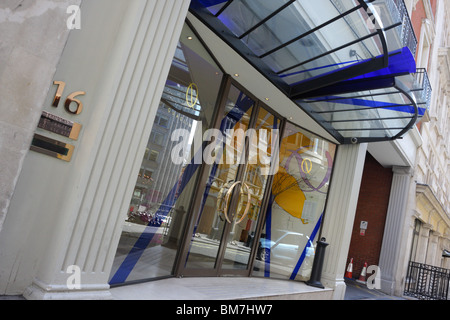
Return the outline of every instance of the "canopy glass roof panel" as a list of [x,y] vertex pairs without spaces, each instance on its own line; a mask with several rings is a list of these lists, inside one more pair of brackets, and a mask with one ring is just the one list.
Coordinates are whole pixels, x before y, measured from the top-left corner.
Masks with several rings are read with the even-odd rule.
[[[191,12],[204,23],[298,105],[307,112],[339,141],[346,143],[349,137],[356,137],[363,141],[374,141],[400,138],[423,114],[416,100],[431,93],[416,71],[414,58],[417,44],[403,0],[275,0],[271,1],[257,0],[192,0]],[[366,105],[367,110],[359,110],[362,100]],[[339,103],[331,101],[330,97],[342,99]],[[366,97],[362,99],[353,97],[361,95]],[[342,100],[347,95],[352,99]],[[354,110],[344,111],[346,107]],[[338,121],[339,116],[346,117]],[[387,107],[382,107],[383,102]]]
[[[423,75],[424,70],[419,70],[415,74],[379,79],[349,80],[347,85],[336,85],[321,91],[333,93],[332,94],[301,99],[295,101],[309,112],[317,121],[328,125],[341,134],[346,142],[354,138],[361,142],[384,140],[399,138],[413,126],[425,113],[429,104],[428,87],[425,80],[420,84],[417,79],[428,79]],[[375,89],[348,92],[347,87],[364,88],[370,88],[369,83],[376,83]],[[360,84],[366,82],[364,86]]]
[[352,0],[331,0],[299,1],[285,0],[269,1],[235,0],[208,7],[209,12],[216,14],[218,20],[231,31],[233,36],[240,40],[249,50],[265,64],[288,85],[294,84],[309,78],[327,74],[331,72],[364,62],[369,63],[378,56],[380,61],[386,50],[382,34],[376,29],[370,30],[367,26],[367,22],[370,18],[365,3]]

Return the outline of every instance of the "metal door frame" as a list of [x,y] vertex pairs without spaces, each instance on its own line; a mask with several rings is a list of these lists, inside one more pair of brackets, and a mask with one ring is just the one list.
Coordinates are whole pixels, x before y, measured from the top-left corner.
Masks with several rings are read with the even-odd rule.
[[[191,243],[192,235],[200,213],[202,197],[209,177],[211,165],[207,165],[203,162],[200,169],[201,171],[198,181],[198,188],[194,195],[184,233],[181,245],[179,248],[174,270],[175,277],[205,277],[238,276],[249,277],[253,268],[254,262],[257,252],[259,240],[265,221],[267,209],[269,202],[273,180],[273,175],[269,176],[266,185],[255,232],[254,240],[251,248],[247,269],[238,270],[236,269],[222,269],[231,224],[226,222],[220,238],[220,242],[214,268],[192,269],[185,267]],[[214,124],[213,128],[220,128],[224,113],[229,92],[233,86],[251,98],[255,103],[249,124],[249,128],[254,128],[260,108],[263,108],[275,116],[280,121],[279,140],[280,145],[286,123],[286,119],[264,104],[247,90],[238,83],[232,79],[231,75],[225,75],[224,80],[220,89],[218,102],[216,108],[216,112],[214,116]],[[236,176],[236,181],[241,181],[245,170],[242,169],[247,165],[247,158],[244,164],[240,164]],[[230,203],[230,207],[235,206],[237,201],[236,190],[234,190]],[[246,139],[244,148],[246,148],[246,157],[248,157],[248,139]]]

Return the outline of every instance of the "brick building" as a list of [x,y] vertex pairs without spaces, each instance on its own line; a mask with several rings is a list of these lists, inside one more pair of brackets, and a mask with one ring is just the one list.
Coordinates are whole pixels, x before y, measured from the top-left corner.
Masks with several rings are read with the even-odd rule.
[[[369,154],[367,154],[361,185],[358,204],[356,211],[354,226],[352,234],[352,238],[349,250],[349,256],[354,259],[353,263],[354,267],[353,270],[355,278],[360,275],[365,263],[369,265],[378,265],[382,243],[382,239],[381,235],[383,234],[389,202],[390,190],[393,174],[392,169],[383,167]],[[361,229],[361,222],[367,222],[367,229]]]

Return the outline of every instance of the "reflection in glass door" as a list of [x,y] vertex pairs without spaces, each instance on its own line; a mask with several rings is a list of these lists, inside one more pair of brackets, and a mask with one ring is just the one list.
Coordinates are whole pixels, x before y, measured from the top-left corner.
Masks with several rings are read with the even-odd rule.
[[208,174],[204,176],[206,180],[205,187],[201,193],[192,231],[192,236],[186,248],[186,258],[182,273],[186,275],[195,274],[204,275],[249,274],[249,268],[255,236],[257,232],[258,223],[262,210],[264,197],[271,172],[271,164],[278,161],[271,161],[271,157],[278,138],[278,130],[280,121],[263,108],[257,105],[256,101],[231,84],[226,101],[220,128],[212,133],[211,144],[205,150],[204,161],[210,164],[205,170]]
[[280,121],[272,114],[265,109],[261,107],[258,110],[253,128],[249,130],[248,155],[245,164],[242,169],[241,187],[237,201],[237,204],[229,214],[234,217],[230,226],[230,231],[226,242],[226,246],[222,264],[222,273],[227,273],[231,270],[241,269],[246,270],[250,262],[251,253],[257,232],[258,223],[263,212],[265,196],[270,177],[277,172],[278,157],[274,156],[278,153],[278,143]]
[[236,87],[231,87],[225,106],[225,115],[221,123],[219,132],[216,132],[217,146],[210,154],[215,160],[209,167],[209,174],[205,189],[202,196],[200,207],[200,217],[195,225],[186,264],[186,268],[193,269],[215,269],[217,257],[218,258],[221,241],[228,217],[225,216],[225,199],[232,184],[237,181],[238,175],[239,164],[244,153],[245,144],[239,141],[233,145],[233,148],[223,146],[227,138],[232,139],[227,134],[231,133],[231,130],[241,130],[244,132],[248,129],[252,112],[255,107],[255,101],[241,92]]

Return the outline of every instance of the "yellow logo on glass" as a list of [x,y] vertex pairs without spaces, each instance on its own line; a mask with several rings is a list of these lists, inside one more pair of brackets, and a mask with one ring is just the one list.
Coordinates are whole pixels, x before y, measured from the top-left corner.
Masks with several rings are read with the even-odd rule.
[[302,164],[301,164],[303,172],[307,174],[311,173],[313,164],[312,165],[312,161],[310,159],[306,158],[307,159],[303,159]]
[[187,89],[186,92],[186,101],[187,105],[191,108],[194,108],[198,101],[198,88],[196,84],[195,83],[191,83]]

